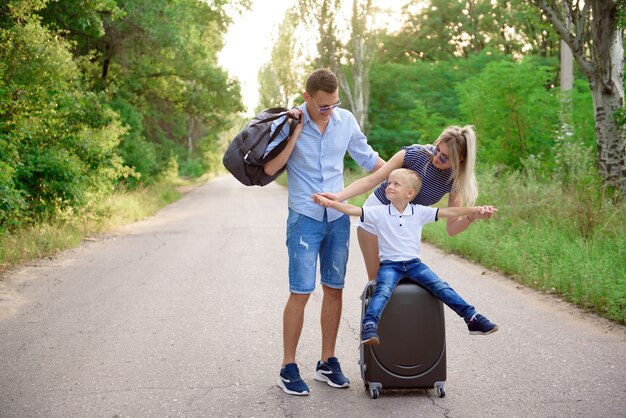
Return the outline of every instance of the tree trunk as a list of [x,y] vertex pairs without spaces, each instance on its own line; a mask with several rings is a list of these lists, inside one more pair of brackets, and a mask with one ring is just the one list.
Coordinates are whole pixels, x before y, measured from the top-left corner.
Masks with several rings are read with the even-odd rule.
[[188,149],[188,158],[191,158],[193,153],[193,135],[195,128],[195,121],[193,117],[192,116],[188,116],[188,145],[187,143]]
[[365,130],[367,117],[368,100],[369,92],[368,93],[369,81],[367,75],[369,62],[367,57],[367,53],[364,40],[362,38],[353,40],[353,51],[354,62],[352,66],[353,89],[348,88],[345,77],[342,77],[343,84],[346,84],[343,89],[349,99],[351,108],[356,119],[361,129]]
[[[626,142],[623,127],[616,124],[614,112],[624,106],[624,88],[622,79],[624,55],[622,40],[623,31],[617,20],[617,10],[615,1],[599,0],[590,0],[583,3],[563,2],[566,7],[562,15],[557,12],[547,0],[534,0],[535,4],[544,12],[560,36],[570,47],[576,60],[589,80],[594,106],[597,152],[599,169],[605,184],[619,188],[622,198],[626,197]],[[569,31],[566,21],[572,22],[574,33]],[[591,59],[586,54],[586,47],[590,51]]]
[[[562,139],[566,140],[574,135],[572,119],[573,111],[573,55],[571,49],[565,41],[561,39],[560,46],[560,104],[561,102],[560,117],[561,122],[560,131]],[[563,5],[565,23],[567,30],[571,30],[571,22],[566,12],[565,6]]]
[[597,149],[597,154],[600,171],[603,177],[605,184],[618,188],[621,192],[622,196],[626,196],[626,143],[621,126],[617,126],[613,113],[624,106],[624,100],[623,91],[614,90],[608,91],[604,88],[604,84],[597,79],[591,82],[595,116],[595,122]]
[[626,140],[624,134],[623,127],[617,126],[614,112],[624,106],[623,66],[624,52],[622,41],[622,29],[618,27],[616,22],[609,9],[609,5],[600,1],[594,1],[595,13],[611,17],[607,19],[596,18],[592,25],[593,39],[598,42],[593,51],[595,68],[594,75],[590,78],[595,114],[596,141],[600,171],[606,184],[619,188],[622,197],[626,197]]

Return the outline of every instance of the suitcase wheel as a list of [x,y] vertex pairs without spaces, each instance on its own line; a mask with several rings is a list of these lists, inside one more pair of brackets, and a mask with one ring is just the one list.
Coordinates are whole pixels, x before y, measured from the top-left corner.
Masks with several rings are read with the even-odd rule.
[[443,387],[437,387],[437,393],[440,398],[441,398],[445,397],[446,393],[445,388]]
[[379,390],[376,388],[370,388],[370,395],[372,399],[377,399],[379,396]]

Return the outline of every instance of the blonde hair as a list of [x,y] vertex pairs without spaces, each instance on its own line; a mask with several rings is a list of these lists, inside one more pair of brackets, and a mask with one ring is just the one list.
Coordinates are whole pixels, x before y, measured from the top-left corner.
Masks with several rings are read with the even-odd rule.
[[453,179],[452,192],[458,193],[462,196],[465,206],[473,206],[477,198],[478,194],[477,185],[475,175],[476,149],[477,138],[474,130],[474,126],[470,125],[461,126],[449,126],[444,130],[435,142],[435,146],[441,143],[445,143],[449,149],[449,156],[453,170]]
[[395,173],[408,181],[409,187],[415,190],[415,195],[419,194],[422,185],[422,181],[419,175],[415,171],[405,168],[399,168],[393,170],[390,175]]

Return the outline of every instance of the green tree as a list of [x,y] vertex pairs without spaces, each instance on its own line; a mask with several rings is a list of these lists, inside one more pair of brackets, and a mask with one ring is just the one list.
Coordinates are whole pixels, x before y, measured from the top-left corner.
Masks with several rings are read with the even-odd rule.
[[370,72],[371,88],[368,140],[385,159],[396,153],[400,146],[415,143],[432,143],[447,125],[456,124],[472,124],[473,120],[460,115],[458,93],[455,85],[481,73],[486,65],[491,62],[507,59],[503,56],[485,51],[481,54],[472,55],[467,58],[452,58],[436,62],[420,61],[408,64],[380,63],[374,64]]
[[46,1],[28,1],[16,0],[8,4],[9,17],[4,19],[0,32],[0,133],[0,166],[6,169],[0,178],[3,195],[0,205],[0,228],[37,218],[49,218],[64,210],[79,210],[110,189],[113,181],[122,171],[120,161],[114,151],[124,131],[116,114],[105,104],[102,96],[86,90],[79,67],[69,51],[72,45],[42,26],[39,18],[34,12],[45,5]]
[[547,57],[558,53],[558,38],[545,19],[537,15],[524,0],[452,0],[432,0],[427,3],[420,1],[409,2],[403,11],[404,21],[402,29],[396,34],[384,36],[384,48],[378,53],[381,60],[397,62],[413,62],[417,60],[425,60],[434,61],[461,56],[467,57],[487,49],[510,55],[537,53]]
[[582,2],[569,0],[562,1],[533,0],[532,3],[536,5],[549,20],[565,43],[569,46],[576,61],[588,79],[591,88],[595,112],[597,154],[600,171],[605,183],[620,190],[622,196],[626,196],[626,140],[622,127],[618,126],[615,116],[624,106],[623,64],[624,59],[623,30],[620,24],[620,12],[624,6],[623,1],[595,0]]
[[[214,1],[210,4],[199,0],[156,1],[142,0],[94,0],[87,2],[87,10],[81,9],[83,0],[69,0],[51,3],[42,13],[50,27],[65,28],[64,35],[75,43],[74,54],[85,63],[85,73],[94,90],[104,92],[131,130],[124,136],[120,151],[128,165],[135,166],[145,182],[151,180],[174,152],[181,160],[200,152],[194,152],[199,141],[217,141],[216,131],[227,129],[230,123],[229,115],[242,109],[239,86],[217,64],[217,54],[223,45],[222,37],[231,21],[225,11],[227,1]],[[246,2],[233,2],[235,9]]]
[[550,81],[554,73],[554,67],[535,64],[531,58],[520,63],[504,61],[488,64],[480,74],[464,81],[459,86],[461,116],[475,125],[480,137],[480,159],[501,164],[514,168],[520,168],[524,160],[532,156],[537,157],[552,155],[555,137],[551,134],[557,131],[559,124],[559,102],[556,90],[545,84]]
[[295,5],[287,11],[283,20],[279,26],[278,35],[273,47],[270,61],[261,67],[259,71],[259,106],[257,112],[265,108],[280,106],[292,107],[297,99],[301,96],[305,79],[307,75],[312,69],[308,58],[303,51],[306,45],[302,44],[298,31],[300,25],[298,9]]
[[324,0],[320,2],[312,0],[299,0],[302,24],[310,26],[313,21],[316,25],[319,36],[317,44],[318,57],[316,66],[330,68],[338,77],[341,89],[341,93],[347,102],[347,106],[353,113],[362,129],[366,128],[369,102],[369,69],[371,65],[376,37],[369,18],[374,11],[371,0],[352,0],[351,17],[349,21],[344,24],[350,39],[344,43],[340,36],[342,31],[340,13],[343,4],[343,0]]

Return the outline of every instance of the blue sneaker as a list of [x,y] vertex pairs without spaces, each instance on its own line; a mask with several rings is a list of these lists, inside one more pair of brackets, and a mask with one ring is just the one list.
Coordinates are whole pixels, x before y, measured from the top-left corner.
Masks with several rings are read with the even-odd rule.
[[329,357],[327,362],[318,361],[316,369],[315,380],[325,382],[332,387],[339,388],[345,388],[350,385],[350,381],[342,372],[339,361],[336,357]]
[[380,340],[377,333],[377,329],[376,325],[371,322],[369,322],[362,326],[361,337],[361,342],[365,345],[376,345],[380,344]]
[[490,321],[485,317],[477,313],[467,324],[468,328],[470,334],[475,335],[486,335],[498,331],[498,326]]
[[287,394],[303,396],[309,394],[309,388],[306,383],[302,380],[296,363],[288,363],[280,371],[279,385],[283,390]]

